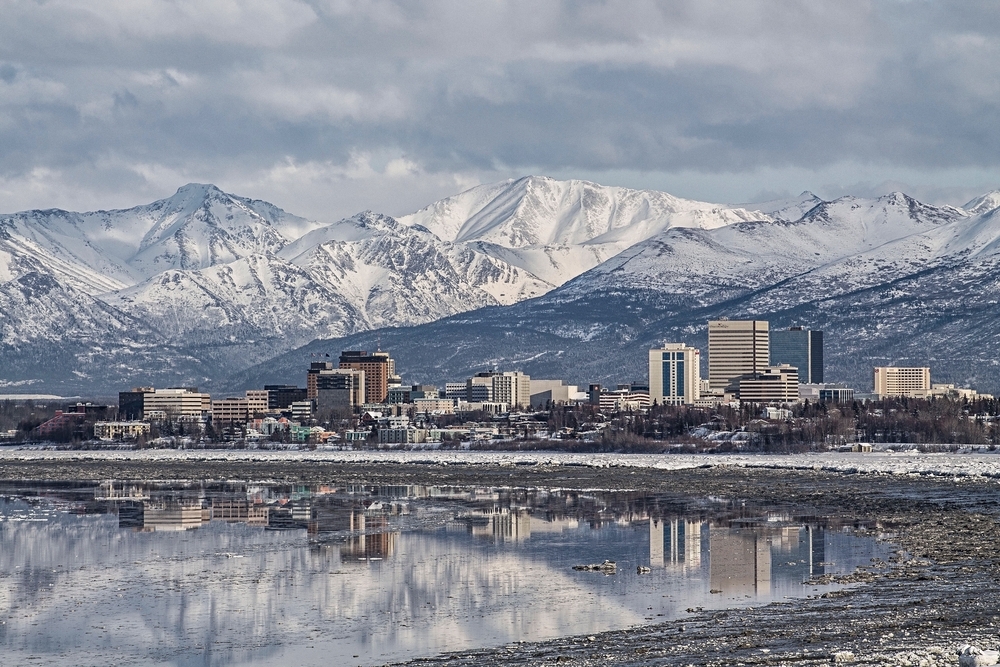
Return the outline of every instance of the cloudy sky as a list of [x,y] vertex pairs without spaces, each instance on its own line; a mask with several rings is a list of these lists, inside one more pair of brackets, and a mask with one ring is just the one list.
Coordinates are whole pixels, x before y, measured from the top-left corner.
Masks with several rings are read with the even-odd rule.
[[1000,3],[907,1],[649,2],[464,1],[230,0],[0,0],[0,211],[60,207],[78,210],[129,206],[166,196],[188,181],[212,182],[230,192],[269,200],[295,213],[329,221],[366,209],[399,215],[476,184],[532,173],[665,190],[677,195],[719,202],[750,201],[811,190],[824,197],[903,190],[929,202],[959,203],[1000,185]]

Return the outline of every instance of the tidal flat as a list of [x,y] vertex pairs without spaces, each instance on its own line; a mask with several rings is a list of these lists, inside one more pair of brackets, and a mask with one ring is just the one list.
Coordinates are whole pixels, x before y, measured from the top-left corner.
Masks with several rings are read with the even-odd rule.
[[[384,489],[395,488],[395,502],[415,488],[456,489],[453,500],[411,501],[406,512],[372,515],[360,547],[349,526],[254,533],[252,526],[206,525],[168,537],[129,528],[130,515],[98,518],[90,529],[107,540],[132,541],[130,557],[140,564],[156,547],[167,562],[223,568],[257,554],[266,573],[276,554],[338,552],[327,567],[292,560],[277,568],[287,592],[309,577],[342,578],[345,565],[359,554],[384,585],[391,579],[390,562],[402,579],[424,572],[415,562],[455,565],[441,576],[452,584],[444,598],[419,599],[448,613],[418,613],[415,598],[374,597],[370,636],[416,622],[415,638],[426,635],[443,619],[442,642],[389,651],[370,644],[351,653],[345,664],[374,664],[411,659],[410,664],[471,665],[824,664],[837,659],[858,664],[957,664],[957,646],[968,642],[985,649],[997,649],[999,483],[992,477],[846,473],[823,470],[718,465],[672,470],[637,466],[523,465],[256,460],[132,459],[107,460],[82,458],[0,460],[0,477],[8,503],[76,488],[86,498],[104,485],[142,487],[153,500],[166,489],[197,489],[201,501],[228,488],[329,488],[330,504],[341,491],[367,513]],[[114,664],[253,664],[270,655],[311,663],[309,648],[353,631],[340,620],[353,611],[329,597],[305,600],[315,611],[313,626],[277,635],[255,634],[252,646],[237,632],[212,645],[214,635],[202,633],[170,655],[169,644],[187,641],[167,634],[137,639],[120,630],[132,642],[150,641],[148,652],[115,653],[116,629],[103,622],[98,628]],[[66,642],[51,653],[31,649],[32,622],[16,631],[16,617],[31,614],[31,599],[12,600],[18,573],[4,571],[9,610],[1,634],[6,656],[34,657],[33,664],[67,664],[98,644]],[[764,554],[747,535],[766,536],[770,569],[767,577],[726,566],[727,553]],[[616,556],[622,562],[620,574],[572,573],[571,565]],[[184,578],[154,571],[146,575],[163,586],[159,603],[169,615],[173,581],[183,590]],[[174,539],[214,541],[179,554],[142,541]],[[510,589],[500,596],[484,562],[505,567]],[[840,567],[828,567],[814,545],[819,530],[826,553],[855,554],[854,562],[839,554]],[[252,570],[237,570],[235,579],[261,595]],[[681,572],[689,572],[695,594],[670,587]],[[558,575],[555,590],[584,592],[585,598],[554,595],[545,588]],[[441,604],[473,590],[479,576],[480,598]],[[293,636],[297,652],[267,645]],[[511,508],[525,512],[529,523],[517,528],[518,514],[501,519]],[[652,546],[656,529],[662,531],[662,553]],[[637,575],[635,567],[653,564],[650,575]],[[269,587],[266,604],[283,604]],[[481,633],[480,613],[493,634]],[[212,577],[205,576],[197,585],[210,588]],[[457,635],[464,640],[453,649],[448,642]],[[58,588],[59,574],[45,581]],[[516,531],[531,533],[518,543]],[[588,598],[604,601],[588,608]],[[402,621],[398,610],[412,609]]]

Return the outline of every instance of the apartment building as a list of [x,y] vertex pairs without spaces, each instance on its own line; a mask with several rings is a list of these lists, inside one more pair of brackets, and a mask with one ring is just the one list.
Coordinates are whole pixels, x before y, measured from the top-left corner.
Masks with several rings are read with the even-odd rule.
[[341,352],[339,360],[339,368],[363,371],[365,375],[365,401],[375,403],[381,403],[386,400],[390,385],[397,386],[399,379],[395,372],[395,362],[390,357],[388,352],[381,351],[369,352],[362,350],[350,350]]

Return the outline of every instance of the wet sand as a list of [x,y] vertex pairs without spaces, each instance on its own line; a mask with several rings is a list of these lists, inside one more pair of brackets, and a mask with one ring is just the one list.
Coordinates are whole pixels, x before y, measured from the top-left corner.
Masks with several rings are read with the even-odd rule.
[[706,612],[691,610],[685,619],[635,629],[414,660],[413,665],[650,665],[831,664],[835,653],[853,653],[853,664],[894,664],[920,666],[957,664],[956,647],[967,642],[985,649],[1000,649],[1000,558],[1000,483],[985,478],[844,474],[807,470],[780,470],[719,467],[672,471],[637,468],[590,468],[582,466],[411,465],[254,461],[108,461],[86,460],[35,461],[0,460],[0,479],[10,481],[131,480],[272,480],[277,482],[512,486],[626,490],[668,493],[681,498],[715,496],[796,507],[798,511],[874,522],[873,531],[901,547],[890,563],[875,563],[843,579],[854,586],[840,592],[752,609]]

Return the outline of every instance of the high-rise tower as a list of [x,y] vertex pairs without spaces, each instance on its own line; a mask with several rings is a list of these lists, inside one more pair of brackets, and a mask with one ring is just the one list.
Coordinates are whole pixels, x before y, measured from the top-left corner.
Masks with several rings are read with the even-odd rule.
[[650,400],[660,405],[671,405],[694,404],[700,397],[700,350],[681,343],[666,343],[660,348],[654,348],[649,351],[649,384]]
[[823,331],[804,330],[803,327],[792,327],[787,330],[775,330],[769,332],[770,365],[774,366],[786,364],[796,367],[798,371],[798,375],[800,383],[817,384],[823,383]]
[[716,320],[708,322],[709,387],[712,392],[721,392],[737,378],[743,375],[761,372],[769,366],[769,325],[767,321]]

